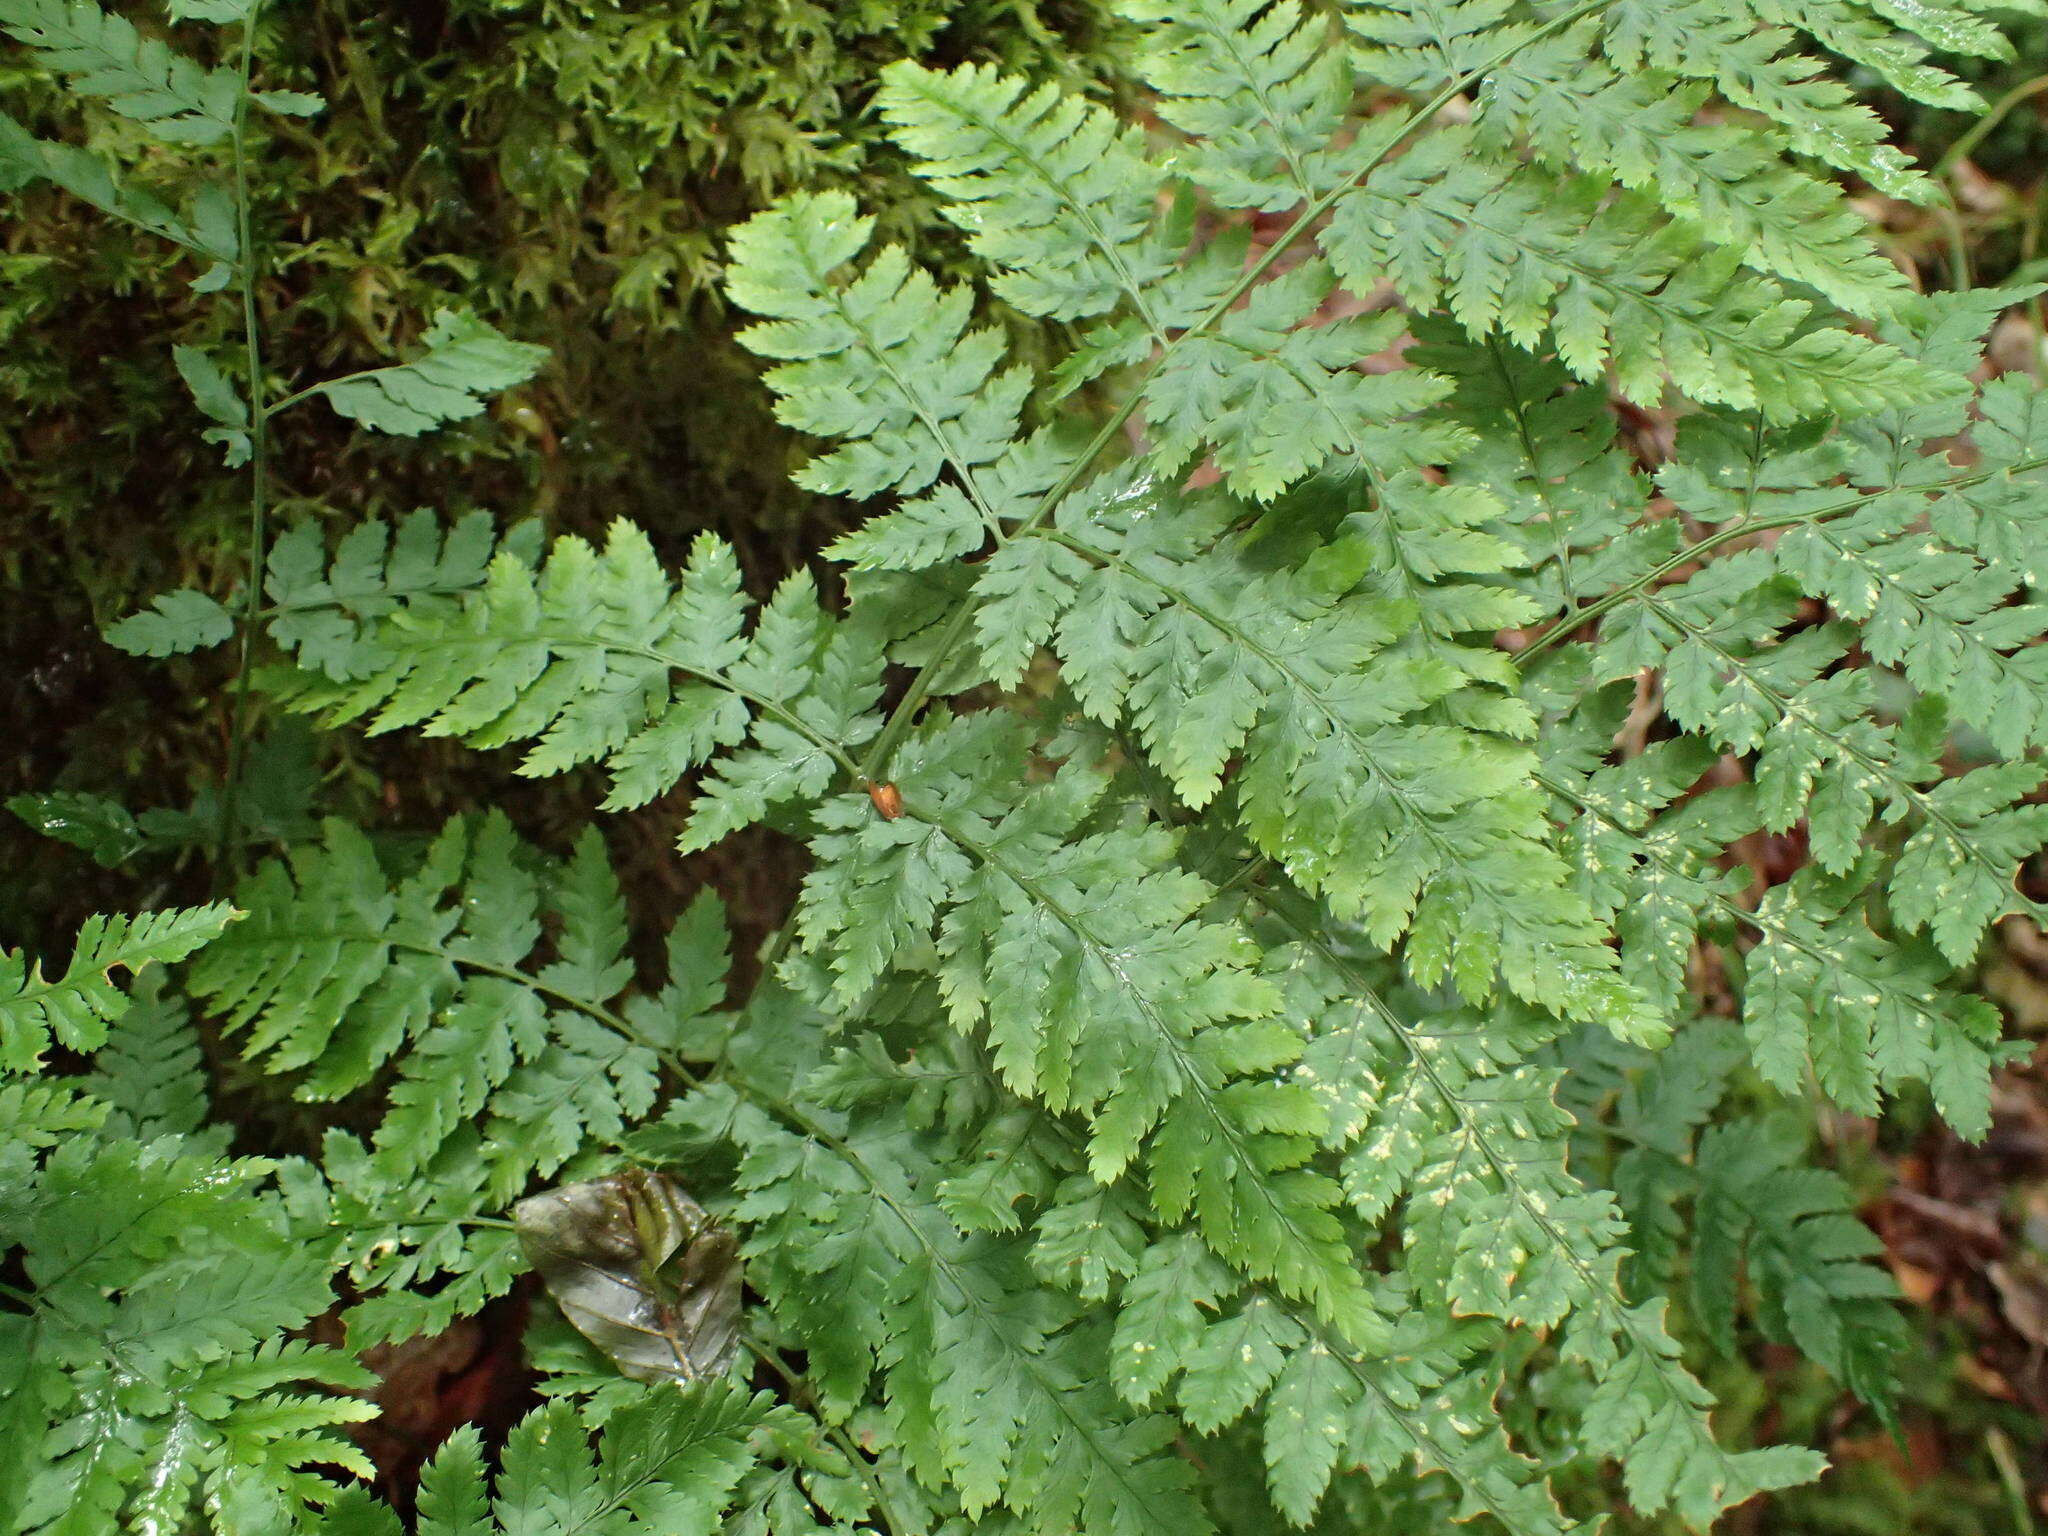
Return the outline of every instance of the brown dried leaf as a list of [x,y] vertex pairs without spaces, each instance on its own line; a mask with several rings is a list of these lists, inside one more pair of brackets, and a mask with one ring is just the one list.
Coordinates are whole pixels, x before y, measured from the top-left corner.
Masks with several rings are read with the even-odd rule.
[[664,1173],[632,1168],[611,1177],[563,1187],[524,1199],[512,1211],[523,1250],[568,1320],[615,1363],[624,1375],[641,1380],[694,1380],[723,1375],[736,1354],[741,1282],[736,1239]]
[[1987,1266],[1986,1272],[1999,1296],[2004,1317],[2013,1330],[2038,1350],[2048,1345],[2048,1280],[2030,1264],[1995,1262]]

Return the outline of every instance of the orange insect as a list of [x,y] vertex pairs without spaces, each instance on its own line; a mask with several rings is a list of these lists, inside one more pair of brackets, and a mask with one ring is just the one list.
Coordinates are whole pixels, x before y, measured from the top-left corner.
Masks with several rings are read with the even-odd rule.
[[884,819],[893,820],[901,816],[903,808],[900,791],[891,783],[869,783],[868,794],[877,811]]

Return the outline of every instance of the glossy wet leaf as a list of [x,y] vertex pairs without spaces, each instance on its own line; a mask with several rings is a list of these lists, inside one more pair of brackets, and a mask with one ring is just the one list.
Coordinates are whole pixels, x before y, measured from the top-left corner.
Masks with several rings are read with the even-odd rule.
[[624,1375],[643,1380],[696,1380],[724,1374],[736,1351],[740,1282],[736,1240],[664,1173],[632,1168],[611,1177],[562,1187],[521,1201],[513,1212],[523,1250],[570,1323],[608,1355]]
[[6,807],[36,832],[86,851],[101,867],[114,868],[146,844],[147,840],[129,810],[105,796],[73,791],[54,791],[46,793],[25,793],[8,798]]

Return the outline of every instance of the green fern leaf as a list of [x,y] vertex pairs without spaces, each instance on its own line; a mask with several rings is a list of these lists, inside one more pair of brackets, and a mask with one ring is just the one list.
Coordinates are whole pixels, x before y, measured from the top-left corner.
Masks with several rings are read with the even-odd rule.
[[952,1483],[971,1515],[1001,1499],[1035,1533],[1081,1528],[1131,1536],[1214,1529],[1194,1494],[1188,1465],[1170,1454],[1171,1424],[1160,1417],[1123,1412],[1092,1365],[1105,1341],[1101,1330],[1035,1287],[1018,1238],[962,1237],[941,1210],[906,1180],[924,1156],[887,1117],[837,1138],[838,1149],[795,1136],[711,1090],[689,1112],[699,1122],[723,1123],[745,1148],[738,1215],[748,1226],[749,1271],[766,1280],[801,1338],[823,1353],[824,1382],[856,1390],[878,1358],[887,1373],[895,1430],[910,1466],[927,1485]]
[[7,799],[7,808],[34,831],[85,851],[103,868],[116,867],[148,843],[146,836],[129,810],[107,797],[76,791],[54,791],[45,793],[16,795]]
[[1596,181],[1557,178],[1489,159],[1468,134],[1449,131],[1433,136],[1340,201],[1322,241],[1339,276],[1356,288],[1385,273],[1408,302],[1428,310],[1441,300],[1475,337],[1496,331],[1526,347],[1552,333],[1559,357],[1581,378],[1596,378],[1611,365],[1623,394],[1647,406],[1659,403],[1667,380],[1700,401],[1759,410],[1773,420],[1878,410],[1929,390],[1930,376],[1899,353],[1851,332],[1808,325],[1811,306],[1741,272],[1736,248],[1704,249],[1692,229],[1656,221],[1646,200],[1631,193],[1608,200]]
[[1838,1175],[1798,1164],[1806,1136],[1783,1123],[1738,1123],[1711,1128],[1701,1136],[1698,1149],[1697,1248],[1693,1261],[1693,1290],[1704,1326],[1719,1346],[1732,1352],[1740,1273],[1746,1268],[1766,1336],[1793,1344],[1866,1400],[1885,1408],[1896,1391],[1890,1361],[1905,1345],[1906,1333],[1895,1303],[1898,1291],[1888,1271],[1871,1261],[1883,1251],[1877,1237],[1855,1216],[1850,1191]]
[[144,37],[129,20],[104,11],[92,0],[7,0],[0,7],[0,30],[34,51],[46,67],[67,77],[70,89],[79,95],[105,100],[112,110],[145,125],[158,139],[201,146],[225,139],[234,131],[236,107],[243,91],[239,76],[230,69],[206,69],[155,39]]
[[920,738],[897,757],[903,816],[878,821],[863,800],[829,803],[797,922],[807,947],[829,959],[835,1003],[854,1006],[889,968],[933,968],[957,1027],[983,1031],[997,1071],[1012,1091],[1090,1120],[1089,1172],[1107,1184],[1145,1150],[1154,1208],[1169,1223],[1194,1213],[1208,1241],[1228,1260],[1314,1306],[1365,1343],[1379,1332],[1338,1225],[1326,1212],[1337,1193],[1328,1180],[1300,1168],[1320,1120],[1306,1096],[1279,1084],[1229,1080],[1274,1071],[1298,1054],[1299,1040],[1267,1019],[1276,998],[1241,966],[1241,942],[1228,929],[1194,920],[1210,893],[1202,882],[1170,870],[1171,846],[1156,834],[1074,836],[1103,786],[1070,769],[1037,794],[1008,806],[980,787],[1021,773],[1021,739],[998,726],[966,721]]
[[9,115],[0,112],[0,187],[9,190],[43,179],[111,217],[171,241],[209,259],[212,278],[220,280],[239,259],[239,237],[230,206],[225,206],[218,188],[203,188],[184,215],[147,191],[126,182],[97,155],[74,146],[35,138]]
[[879,105],[897,140],[916,158],[918,171],[948,200],[949,216],[968,230],[970,248],[1004,273],[995,285],[1002,297],[1028,313],[1068,320],[1102,314],[1127,296],[1139,298],[1172,269],[1173,252],[1149,232],[1160,172],[1142,153],[1135,130],[1121,126],[1112,115],[1048,85],[1029,91],[1024,83],[975,64],[940,73],[904,60],[886,69]]
[[248,407],[237,388],[203,350],[180,345],[172,347],[174,362],[193,399],[202,412],[218,424],[202,435],[206,441],[216,442],[223,448],[225,468],[236,468],[248,462],[252,449]]
[[164,993],[165,975],[160,966],[149,966],[135,978],[130,1005],[110,1024],[106,1041],[95,1056],[93,1072],[83,1080],[84,1090],[109,1108],[106,1131],[146,1141],[165,1134],[194,1137],[208,1117],[208,1090],[201,1048],[187,1010],[177,998]]
[[1365,1220],[1381,1222],[1405,1198],[1410,1271],[1449,1314],[1480,1313],[1514,1324],[1560,1329],[1561,1353],[1593,1378],[1581,1432],[1600,1453],[1622,1461],[1635,1507],[1648,1511],[1671,1503],[1692,1523],[1705,1525],[1721,1507],[1817,1473],[1817,1458],[1791,1447],[1731,1454],[1715,1443],[1705,1417],[1707,1394],[1681,1364],[1656,1304],[1636,1304],[1619,1286],[1622,1226],[1609,1195],[1586,1188],[1563,1165],[1568,1121],[1554,1105],[1554,1077],[1521,1059],[1555,1030],[1530,1019],[1438,1017],[1419,1029],[1376,993],[1361,966],[1289,916],[1331,1008],[1330,1022],[1303,1059],[1339,1102],[1361,1080],[1374,1091],[1354,1109],[1334,1113],[1347,1196]]
[[357,630],[348,678],[332,682],[302,674],[281,690],[298,706],[346,719],[373,711],[376,731],[417,724],[483,747],[533,741],[520,771],[537,777],[599,759],[613,768],[612,809],[631,807],[665,791],[719,748],[747,741],[745,750],[723,760],[703,791],[684,846],[703,846],[792,799],[819,794],[878,725],[869,713],[880,662],[861,633],[828,624],[806,579],[792,578],[762,612],[752,637],[741,635],[748,608],[729,549],[707,536],[699,540],[680,584],[672,586],[641,532],[620,523],[602,554],[578,538],[560,539],[540,570],[504,553],[492,562],[486,583],[452,603],[410,594]]
[[[369,1148],[338,1132],[329,1138],[324,1165],[336,1217],[360,1226],[348,1249],[360,1282],[385,1287],[388,1297],[351,1315],[362,1337],[423,1317],[397,1294],[411,1281],[443,1273],[455,1282],[436,1301],[443,1310],[498,1294],[517,1275],[517,1251],[496,1228],[464,1233],[449,1221],[507,1206],[536,1182],[578,1167],[589,1146],[615,1143],[656,1101],[658,1062],[649,1041],[682,1034],[724,976],[723,924],[705,908],[671,945],[672,985],[632,1011],[648,1034],[615,1007],[632,978],[618,887],[597,833],[586,834],[567,866],[551,867],[518,842],[502,816],[448,826],[413,870],[387,875],[368,840],[349,826],[330,824],[325,842],[264,866],[244,886],[251,920],[193,967],[187,986],[268,1070],[298,1072],[302,1099],[338,1099],[396,1067]],[[430,1177],[435,1194],[423,1203],[418,1186]]]
[[1326,46],[1326,23],[1291,0],[1200,0],[1190,5],[1158,0],[1122,0],[1122,14],[1149,24],[1139,68],[1163,100],[1163,117],[1190,137],[1177,165],[1223,207],[1280,211],[1324,195],[1345,176],[1343,156],[1335,146],[1349,103],[1351,85],[1341,52]]
[[132,654],[159,657],[181,654],[222,644],[234,633],[234,620],[218,600],[197,591],[182,589],[159,595],[148,608],[115,623],[105,631],[105,638],[119,649]]
[[[330,1488],[309,1469],[335,1466],[366,1475],[368,1459],[331,1430],[376,1413],[368,1401],[308,1391],[311,1383],[360,1390],[376,1379],[339,1352],[282,1339],[331,1305],[326,1244],[296,1228],[271,1182],[277,1166],[262,1159],[223,1160],[209,1138],[189,1139],[173,1127],[191,1112],[156,1095],[138,1100],[118,1086],[133,1070],[110,1062],[88,1083],[117,1101],[115,1114],[70,1115],[53,1099],[22,1101],[12,1087],[0,1091],[0,1112],[16,1107],[0,1236],[17,1254],[25,1285],[0,1323],[10,1410],[5,1448],[13,1475],[0,1493],[0,1519],[24,1533],[66,1533],[187,1524],[200,1497],[227,1498],[244,1482],[287,1523]],[[153,1132],[147,1143],[118,1135],[126,1127]],[[165,1015],[161,1003],[148,996],[137,1011]]]
[[471,314],[441,310],[419,342],[424,352],[412,361],[314,385],[303,394],[324,396],[338,414],[378,431],[413,437],[448,422],[467,419],[480,413],[490,397],[533,377],[547,357],[546,348],[510,341]]
[[481,584],[492,559],[501,555],[530,565],[538,559],[537,524],[521,523],[500,539],[489,514],[471,511],[443,529],[432,513],[420,509],[400,520],[395,529],[379,518],[366,519],[351,529],[328,560],[317,524],[304,521],[274,538],[266,559],[265,592],[271,606],[269,635],[299,666],[338,682],[370,674],[389,661],[367,634],[369,625],[402,607],[462,596]]
[[70,961],[61,976],[46,979],[39,965],[20,952],[0,952],[0,1069],[30,1071],[53,1040],[70,1050],[92,1051],[106,1041],[108,1025],[127,1009],[127,1000],[110,979],[117,968],[137,972],[150,963],[180,961],[220,935],[239,914],[224,902],[205,907],[152,913],[136,918],[94,916],[81,929]]
[[1569,34],[1522,55],[1486,83],[1477,120],[1483,136],[1524,137],[1553,165],[1611,174],[1622,186],[1654,197],[1672,217],[1694,222],[1707,239],[1736,251],[1751,268],[1811,286],[1851,314],[1889,314],[1908,293],[1904,274],[1871,245],[1865,222],[1838,187],[1784,162],[1771,130],[1746,124],[1701,121],[1700,109],[1709,94],[1703,83],[1684,87],[1658,74],[1619,74],[1584,59],[1580,39]]
[[[507,1442],[493,1495],[486,1474],[481,1440],[473,1427],[459,1429],[422,1470],[418,1500],[420,1536],[537,1536],[541,1532],[645,1533],[711,1532],[753,1458],[748,1438],[775,1412],[766,1396],[721,1385],[701,1384],[685,1390],[669,1390],[609,1416],[593,1457],[588,1435],[570,1404],[558,1403],[537,1410],[515,1426]],[[337,1501],[312,1528],[322,1536],[398,1536],[402,1526],[390,1508],[355,1492]]]
[[[1612,979],[1613,960],[1590,917],[1564,888],[1539,812],[1521,798],[1527,752],[1502,736],[1428,718],[1466,682],[1444,659],[1391,650],[1401,607],[1336,590],[1324,570],[1342,569],[1339,557],[1291,576],[1261,572],[1256,540],[1219,540],[1233,513],[1227,504],[1175,504],[1173,516],[1147,516],[1157,493],[1069,505],[1055,538],[1097,568],[1066,600],[1086,621],[1074,629],[1077,687],[1107,704],[1119,688],[1142,741],[1183,799],[1198,808],[1215,796],[1232,753],[1244,750],[1235,790],[1244,824],[1254,843],[1343,917],[1361,917],[1382,944],[1408,931],[1410,965],[1429,984],[1450,973],[1468,997],[1491,996],[1497,967],[1515,993],[1631,1033],[1655,1030],[1632,992]],[[1110,649],[1092,640],[1105,623],[1137,643]],[[1496,894],[1510,888],[1521,894],[1510,908]],[[1477,873],[1491,866],[1517,876]]]

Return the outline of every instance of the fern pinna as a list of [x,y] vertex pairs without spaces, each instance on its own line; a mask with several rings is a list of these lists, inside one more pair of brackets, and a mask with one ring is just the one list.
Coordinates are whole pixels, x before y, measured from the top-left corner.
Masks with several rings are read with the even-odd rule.
[[[642,1387],[559,1321],[535,1331],[547,1407],[513,1435],[492,1503],[466,1436],[427,1471],[420,1529],[1170,1533],[1495,1527],[1526,1536],[1587,1529],[1609,1503],[1705,1529],[1729,1506],[1821,1474],[1816,1452],[1716,1433],[1698,1362],[1755,1334],[1797,1347],[1883,1416],[1901,1332],[1845,1183],[1807,1164],[1803,1092],[1862,1115],[1921,1090],[1964,1135],[1985,1131],[2001,1027],[1967,976],[1990,923],[2042,914],[2014,877],[2048,838],[2035,752],[2048,738],[2042,615],[2048,416],[2030,379],[1974,385],[1987,326],[2032,289],[1921,296],[1870,245],[1836,175],[1915,201],[1938,195],[1824,62],[1849,61],[1930,106],[1975,100],[1935,55],[2007,50],[1976,7],[1718,0],[1303,6],[1292,0],[1126,0],[1157,132],[1059,90],[968,67],[891,66],[877,108],[988,274],[985,291],[939,283],[837,191],[795,196],[738,231],[726,283],[786,424],[819,444],[798,483],[876,510],[826,551],[839,573],[749,595],[731,550],[707,534],[672,572],[630,524],[594,543],[466,520],[363,524],[328,558],[310,525],[270,549],[259,600],[278,659],[260,685],[292,710],[519,751],[524,774],[602,769],[613,811],[689,786],[685,852],[765,821],[808,847],[809,873],[751,997],[727,996],[724,917],[706,895],[672,929],[664,978],[646,983],[600,834],[550,860],[489,815],[408,849],[338,822],[248,879],[182,985],[243,1056],[308,1100],[363,1106],[246,1218],[294,1230],[348,1280],[352,1343],[430,1330],[509,1288],[526,1262],[506,1210],[537,1188],[641,1166],[680,1180],[739,1235],[749,1297],[740,1368],[774,1397],[702,1379]],[[46,1482],[140,1514],[164,1481],[85,1467],[64,1415],[101,1368],[51,1346],[19,1452]],[[78,1087],[8,1089],[45,1127],[14,1155],[61,1185],[57,1131],[92,1118],[98,1158],[156,1158],[87,1100],[118,1066]],[[152,1368],[148,1404],[108,1406],[137,1446],[164,1414],[203,1414],[222,1343]],[[293,1443],[263,1464],[308,1530],[393,1530],[367,1498],[306,1487]],[[176,593],[114,637],[157,654],[224,639],[226,612]],[[403,432],[450,413],[407,377],[324,387],[368,424]],[[285,1337],[314,1306],[251,1307],[237,1370],[318,1379]],[[1011,357],[991,300],[1071,327],[1072,351],[1048,372]],[[1680,419],[1669,454],[1631,452],[1608,406],[1617,397]],[[1797,830],[1809,857],[1760,891],[1735,843]],[[444,320],[476,395],[528,366]],[[8,1326],[52,1328],[54,1282],[33,1267]],[[1727,1107],[1738,1080],[1788,1097],[1758,1120]],[[1710,1017],[1688,976],[1706,964],[1729,980]],[[9,1027],[9,1067],[35,1065],[34,1022]],[[178,1488],[242,1462],[189,1452]]]

